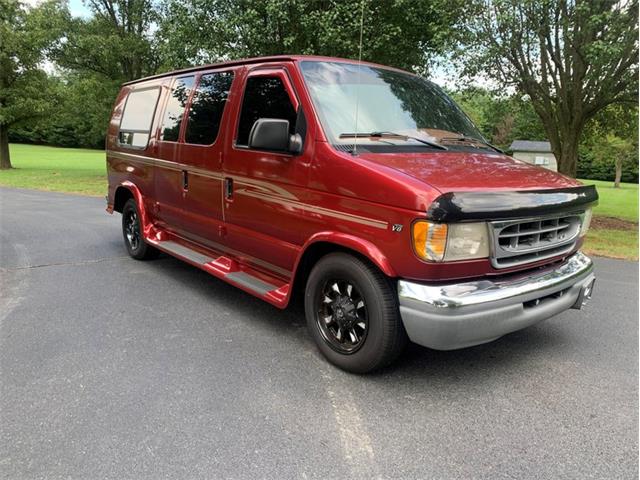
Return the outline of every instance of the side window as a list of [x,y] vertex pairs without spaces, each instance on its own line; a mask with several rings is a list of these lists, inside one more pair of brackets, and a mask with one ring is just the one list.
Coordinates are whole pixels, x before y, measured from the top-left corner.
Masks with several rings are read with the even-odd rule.
[[192,144],[209,145],[215,142],[220,126],[221,120],[233,78],[233,72],[220,72],[202,75],[192,100],[189,112],[185,141]]
[[178,141],[182,119],[188,99],[192,89],[194,81],[194,76],[178,78],[175,82],[173,87],[166,107],[161,129],[161,140],[166,141]]
[[137,148],[145,148],[148,142],[154,114],[159,96],[159,88],[153,88],[154,89],[137,90],[130,92],[125,103],[124,111],[121,120],[119,134],[119,141],[121,145]]
[[296,112],[282,81],[279,77],[267,77],[257,76],[248,78],[245,89],[236,142],[239,145],[247,145],[250,131],[255,121],[261,118],[270,118],[285,119],[289,121],[289,130],[291,134],[295,134]]

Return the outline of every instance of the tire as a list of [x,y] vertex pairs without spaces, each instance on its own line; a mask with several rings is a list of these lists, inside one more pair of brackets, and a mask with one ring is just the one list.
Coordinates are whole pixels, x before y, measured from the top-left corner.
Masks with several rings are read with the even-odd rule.
[[159,251],[145,242],[142,234],[142,230],[140,222],[140,215],[138,211],[137,205],[134,199],[129,199],[125,204],[122,213],[122,229],[125,246],[130,256],[138,260],[143,260],[157,258]]
[[388,278],[373,265],[354,256],[344,253],[332,253],[320,259],[310,273],[305,290],[305,314],[308,328],[318,348],[329,361],[343,370],[355,373],[365,373],[387,366],[400,355],[409,340],[399,315],[396,292]]

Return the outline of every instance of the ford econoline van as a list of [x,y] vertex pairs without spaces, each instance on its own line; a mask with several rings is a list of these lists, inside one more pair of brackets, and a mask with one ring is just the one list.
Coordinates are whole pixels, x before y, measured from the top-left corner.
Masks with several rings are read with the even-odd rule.
[[282,309],[296,296],[303,296],[307,326],[317,346],[330,362],[350,372],[367,372],[391,363],[409,340],[432,349],[457,349],[488,342],[572,308],[580,309],[590,297],[594,286],[593,262],[580,251],[598,197],[595,188],[546,169],[515,160],[488,143],[470,120],[438,86],[416,75],[384,66],[326,57],[278,56],[208,65],[155,76],[124,84],[115,103],[107,135],[108,212],[121,212],[125,247],[134,259],[149,259],[164,251]]

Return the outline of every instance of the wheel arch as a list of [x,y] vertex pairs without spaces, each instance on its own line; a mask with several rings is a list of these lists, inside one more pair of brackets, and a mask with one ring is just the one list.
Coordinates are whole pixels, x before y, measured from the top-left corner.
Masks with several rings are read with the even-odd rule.
[[146,240],[151,236],[150,228],[152,227],[145,204],[143,195],[139,188],[132,181],[123,181],[116,189],[114,196],[114,211],[122,213],[124,206],[129,199],[134,199],[137,205],[141,221],[141,224]]
[[387,257],[370,241],[352,235],[336,232],[321,232],[310,238],[304,245],[294,270],[292,297],[300,298],[300,293],[304,291],[307,279],[314,265],[325,255],[336,252],[348,253],[367,261],[376,267],[389,278],[398,277]]
[[115,190],[113,206],[113,211],[120,213],[122,213],[125,205],[127,201],[131,198],[135,198],[134,194],[132,190],[129,186],[119,185]]

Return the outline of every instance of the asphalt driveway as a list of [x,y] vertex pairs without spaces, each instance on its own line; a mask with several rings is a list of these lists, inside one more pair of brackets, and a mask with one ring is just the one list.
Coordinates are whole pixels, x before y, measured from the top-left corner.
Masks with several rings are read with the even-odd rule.
[[317,352],[306,332],[301,308],[282,312],[172,257],[143,263],[126,257],[120,233],[120,215],[106,215],[104,199],[0,188],[0,476],[13,479],[50,478],[436,478],[638,478],[638,263],[596,259],[597,286],[592,302],[584,312],[569,311],[553,319],[490,344],[460,351],[440,352],[414,346],[392,367],[370,376],[353,376],[329,366]]

